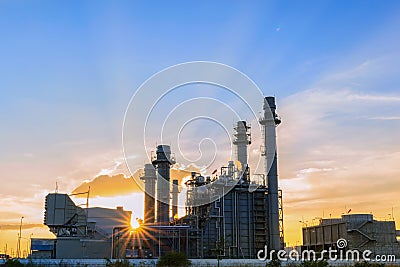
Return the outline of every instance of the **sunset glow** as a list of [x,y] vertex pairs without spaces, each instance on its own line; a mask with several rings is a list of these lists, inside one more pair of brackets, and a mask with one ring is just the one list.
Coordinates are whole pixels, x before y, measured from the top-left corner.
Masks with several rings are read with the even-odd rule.
[[[151,116],[142,111],[129,118],[132,128],[147,118],[164,131],[156,132],[148,129],[145,141],[134,135],[129,135],[129,151],[123,144],[124,119],[130,100],[142,83],[161,70],[173,65],[194,60],[218,62],[234,67],[250,77],[266,96],[275,96],[282,123],[277,128],[278,169],[279,185],[283,192],[284,230],[287,245],[298,245],[302,243],[301,226],[316,224],[320,218],[333,218],[349,213],[372,213],[378,220],[394,220],[400,229],[400,87],[400,1],[336,1],[288,2],[274,1],[234,2],[228,1],[172,2],[104,1],[100,2],[54,1],[0,1],[0,49],[3,53],[0,62],[0,148],[0,195],[2,202],[0,213],[0,253],[15,255],[19,228],[22,227],[22,248],[27,252],[30,238],[55,238],[47,226],[43,225],[45,196],[51,192],[73,194],[90,190],[89,207],[122,208],[132,211],[131,224],[133,230],[139,229],[139,220],[144,218],[143,183],[140,179],[144,164],[149,163],[158,144],[170,144],[177,162],[171,168],[171,179],[177,179],[180,186],[179,217],[184,215],[185,192],[183,184],[193,172],[212,176],[214,170],[226,165],[228,160],[235,160],[231,139],[236,118],[227,111],[240,107],[238,97],[221,86],[197,84],[177,87],[167,95],[153,96],[159,101]],[[195,120],[176,129],[168,126],[188,115],[195,117],[206,111],[227,120],[227,129],[211,120]],[[262,155],[261,136],[255,132],[263,103],[260,98],[260,107],[249,121],[253,128],[249,156]],[[85,207],[86,195],[71,197],[76,204]],[[250,161],[252,178],[256,179],[256,162]],[[215,100],[211,105],[204,104],[205,99]],[[144,134],[143,126],[138,126],[140,134]]]

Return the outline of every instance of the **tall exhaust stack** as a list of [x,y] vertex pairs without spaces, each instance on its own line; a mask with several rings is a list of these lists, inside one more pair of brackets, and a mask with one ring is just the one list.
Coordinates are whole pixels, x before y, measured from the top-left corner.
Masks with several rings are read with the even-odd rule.
[[280,248],[279,216],[278,189],[277,157],[276,144],[276,127],[282,122],[276,112],[275,97],[265,97],[263,109],[264,109],[264,118],[260,122],[264,127],[265,162],[268,185],[268,196],[269,204],[268,202],[269,218],[269,249],[278,251]]
[[156,152],[156,159],[152,161],[157,170],[157,223],[162,224],[169,224],[169,212],[170,190],[170,166],[174,164],[175,162],[171,155],[171,150],[169,145],[158,145]]
[[173,180],[172,197],[172,218],[174,218],[175,219],[178,215],[178,197],[179,191],[178,184],[178,180]]
[[140,177],[140,179],[144,181],[145,186],[144,213],[144,223],[146,224],[150,224],[154,223],[155,219],[155,188],[156,180],[157,178],[155,169],[153,165],[151,164],[145,164],[144,171],[144,176]]
[[241,171],[245,171],[248,164],[248,160],[247,147],[251,142],[250,128],[251,127],[247,126],[246,121],[239,121],[238,120],[237,125],[234,129],[235,129],[234,137],[235,137],[233,143],[236,147],[237,156],[237,160],[241,163]]

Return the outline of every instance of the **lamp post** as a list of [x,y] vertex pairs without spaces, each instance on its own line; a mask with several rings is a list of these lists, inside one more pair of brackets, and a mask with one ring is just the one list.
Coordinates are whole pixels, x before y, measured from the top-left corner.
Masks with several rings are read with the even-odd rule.
[[32,239],[33,233],[30,234],[29,250],[29,254],[32,254],[32,248],[31,250],[32,244]]
[[26,249],[24,250],[23,251],[20,245],[20,254],[21,258],[27,258],[28,256],[29,250],[28,246],[29,248],[29,238],[23,237],[21,235],[21,239],[27,240],[26,241]]
[[20,258],[20,254],[21,248],[20,246],[22,233],[22,221],[24,217],[22,215],[20,222],[19,234],[18,238],[17,251],[17,258]]

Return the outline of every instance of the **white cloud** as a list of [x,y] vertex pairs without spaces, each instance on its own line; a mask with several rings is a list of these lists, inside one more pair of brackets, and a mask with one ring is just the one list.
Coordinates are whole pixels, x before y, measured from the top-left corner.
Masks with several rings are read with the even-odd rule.
[[330,214],[334,217],[339,216],[346,208],[351,208],[355,212],[373,212],[375,216],[386,215],[392,206],[396,206],[398,197],[400,170],[398,163],[400,159],[400,141],[397,136],[400,131],[400,96],[385,88],[385,80],[396,80],[397,74],[393,77],[393,70],[397,60],[384,59],[376,60],[368,60],[353,68],[327,75],[314,84],[310,89],[301,91],[278,101],[278,110],[284,122],[278,128],[278,142],[280,181],[280,186],[283,190],[286,232],[295,236],[300,234],[298,222],[303,216],[309,220],[317,216]]
[[400,120],[400,116],[386,116],[388,117],[383,116],[381,117],[371,117],[367,119],[376,120]]
[[389,102],[400,102],[400,96],[396,96],[378,95],[365,94],[353,93],[355,94],[351,94],[347,95],[347,99],[351,101],[352,100],[361,100],[370,101]]

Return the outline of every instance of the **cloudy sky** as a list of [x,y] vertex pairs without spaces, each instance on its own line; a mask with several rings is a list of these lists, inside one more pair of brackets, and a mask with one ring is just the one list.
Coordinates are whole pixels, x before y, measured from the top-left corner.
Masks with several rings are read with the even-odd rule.
[[[113,207],[120,205],[133,210],[133,216],[141,218],[143,211],[136,203],[142,198],[132,180],[123,181],[129,174],[123,159],[122,133],[125,110],[137,88],[153,74],[172,65],[193,60],[214,61],[229,65],[246,74],[258,85],[264,95],[273,95],[277,97],[278,111],[284,122],[278,128],[278,143],[280,186],[284,192],[286,241],[293,244],[301,240],[300,219],[312,224],[317,217],[339,216],[345,211],[371,213],[378,219],[390,219],[393,208],[398,227],[400,223],[399,183],[400,173],[400,74],[400,3],[396,1],[254,1],[250,4],[244,1],[161,2],[105,1],[5,1],[0,1],[0,119],[0,170],[2,207],[0,211],[0,252],[15,247],[19,220],[24,215],[23,237],[50,236],[45,228],[41,227],[45,195],[54,189],[57,180],[59,191],[70,193],[87,187],[88,183],[97,184],[90,205]],[[205,121],[192,124],[190,130],[182,132],[182,145],[189,160],[215,150],[213,142],[204,142],[199,149],[197,144],[209,134],[221,146],[215,166],[223,164],[230,156],[229,138],[223,128],[213,127]],[[182,101],[196,97],[215,95],[214,90],[192,86],[180,95]],[[147,155],[131,155],[138,167],[148,162]],[[170,112],[177,104],[171,97],[160,111]],[[215,99],[225,99],[226,104],[235,106],[234,99],[219,94]],[[180,177],[189,163],[178,166],[175,175]],[[221,106],[213,104],[212,109],[223,113]],[[251,153],[258,153],[255,143],[250,149]],[[236,118],[226,116],[229,125]],[[154,146],[160,140],[147,140]],[[125,185],[119,192],[114,185]]]

